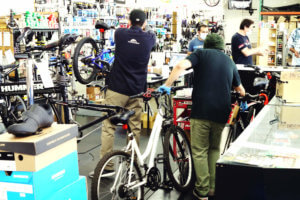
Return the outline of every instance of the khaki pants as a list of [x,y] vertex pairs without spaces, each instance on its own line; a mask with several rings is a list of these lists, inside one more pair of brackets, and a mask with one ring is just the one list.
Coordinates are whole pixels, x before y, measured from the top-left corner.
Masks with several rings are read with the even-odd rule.
[[199,195],[203,196],[207,196],[209,191],[215,191],[215,183],[216,161],[218,160],[220,153],[220,146],[221,134],[225,125],[224,123],[218,123],[211,121],[207,120],[195,119],[191,119],[191,146],[195,172],[196,172],[196,178],[195,189]]
[[[135,115],[130,118],[129,121],[129,125],[131,129],[131,131],[135,134],[135,138],[138,144],[139,142],[141,127],[141,122],[142,104],[142,100],[143,99],[139,98],[130,99],[129,96],[124,95],[113,91],[111,90],[107,90],[106,95],[105,101],[104,103],[108,105],[112,105],[124,107],[129,110],[133,110],[135,111]],[[101,137],[101,143],[100,158],[101,158],[106,154],[112,151],[113,150],[114,138],[114,134],[116,129],[115,125],[111,124],[110,120],[108,119],[103,121],[103,125]],[[113,164],[111,164],[109,167],[113,168]]]

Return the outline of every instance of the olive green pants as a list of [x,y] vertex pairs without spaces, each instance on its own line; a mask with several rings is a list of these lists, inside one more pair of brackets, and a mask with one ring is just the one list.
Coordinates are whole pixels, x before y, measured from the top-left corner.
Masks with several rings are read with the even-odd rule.
[[[139,143],[140,134],[141,128],[141,122],[142,104],[142,100],[143,99],[139,98],[130,99],[129,96],[124,95],[113,91],[111,90],[107,90],[105,99],[104,104],[124,107],[129,110],[133,110],[135,111],[135,115],[130,118],[129,121],[129,125],[131,129],[135,136],[137,143]],[[112,151],[113,149],[114,139],[114,135],[116,128],[116,126],[111,123],[109,119],[103,121],[103,124],[101,136],[101,143],[100,158],[101,158],[106,154]],[[112,168],[113,167],[113,163],[112,163],[107,167]]]
[[216,162],[220,155],[220,146],[221,134],[225,125],[224,123],[218,123],[211,121],[207,120],[195,119],[190,119],[191,127],[191,145],[194,167],[196,174],[196,178],[195,189],[198,194],[202,196],[207,196],[209,191],[214,191],[215,187],[215,182]]

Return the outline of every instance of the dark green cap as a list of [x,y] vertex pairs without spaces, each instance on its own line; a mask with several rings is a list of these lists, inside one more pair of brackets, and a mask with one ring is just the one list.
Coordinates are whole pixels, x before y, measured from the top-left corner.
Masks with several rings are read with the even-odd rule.
[[207,35],[207,36],[204,42],[204,48],[215,49],[224,50],[224,42],[223,38],[219,35],[215,33],[214,33]]

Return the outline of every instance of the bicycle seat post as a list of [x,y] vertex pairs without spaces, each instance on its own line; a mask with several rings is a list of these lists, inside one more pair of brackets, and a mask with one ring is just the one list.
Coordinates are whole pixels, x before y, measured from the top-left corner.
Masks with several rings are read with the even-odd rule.
[[105,43],[105,29],[100,28],[99,30],[100,34],[100,45],[101,49],[104,49]]

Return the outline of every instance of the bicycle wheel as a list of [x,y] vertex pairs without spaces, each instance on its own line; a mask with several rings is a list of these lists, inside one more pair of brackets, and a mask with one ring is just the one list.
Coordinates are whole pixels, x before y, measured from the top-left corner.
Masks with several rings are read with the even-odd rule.
[[8,97],[7,100],[7,106],[8,112],[7,119],[5,120],[3,120],[5,125],[8,126],[13,124],[17,122],[19,118],[23,117],[22,116],[22,113],[26,111],[27,109],[26,105],[21,96],[15,95],[17,96]]
[[164,140],[164,156],[166,160],[165,164],[168,175],[170,179],[173,183],[176,190],[183,192],[189,190],[192,185],[193,181],[192,182],[193,176],[193,167],[191,150],[189,142],[185,133],[181,128],[176,126],[171,126],[167,131]]
[[237,132],[236,134],[237,127],[237,123],[233,124],[235,125],[230,125],[230,129],[228,133],[228,134],[224,148],[224,149],[222,154],[224,154],[226,150],[230,147],[231,143],[235,140],[237,136],[236,137]]
[[214,7],[218,5],[220,1],[221,0],[204,0],[205,4],[210,7]]
[[[130,155],[122,151],[113,151],[113,152],[106,154],[100,161],[95,169],[94,173],[94,177],[92,181],[92,199],[97,200],[106,199],[104,200],[113,199],[115,200],[120,199],[126,199],[130,200],[134,199],[139,200],[144,198],[144,187],[143,185],[132,188],[128,187],[128,182],[130,167],[130,163],[131,159]],[[138,165],[135,161],[134,163],[132,171],[130,184],[133,186],[137,185],[138,183],[142,181],[142,176]],[[104,173],[107,165],[112,162],[114,163],[114,171],[109,173]]]
[[80,40],[80,41],[77,45],[74,52],[73,61],[73,68],[75,76],[78,81],[83,84],[87,84],[94,80],[94,79],[96,75],[96,67],[91,63],[89,63],[89,58],[94,58],[98,55],[99,49],[96,43],[92,38],[87,37]]

